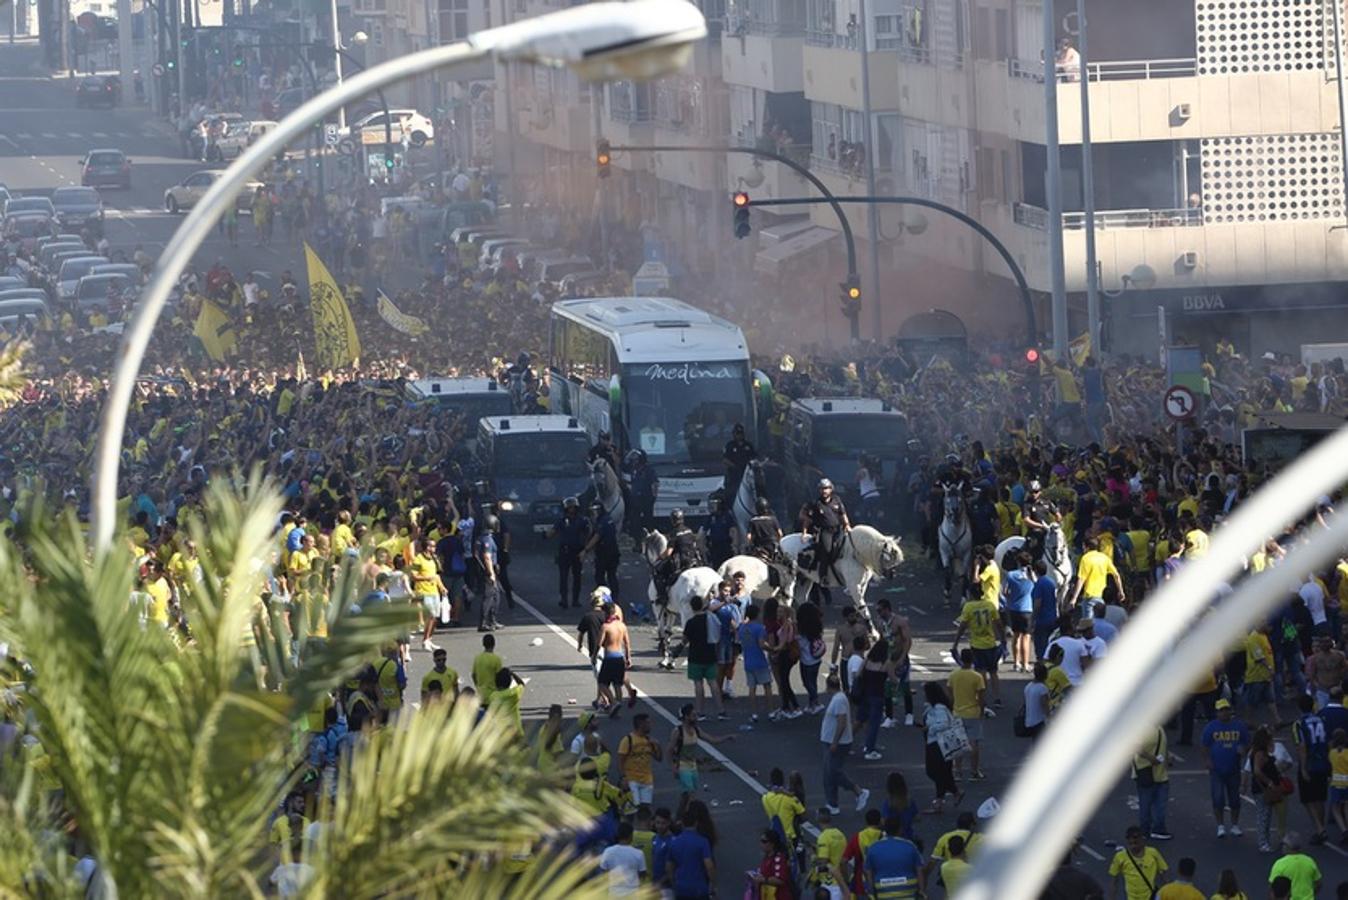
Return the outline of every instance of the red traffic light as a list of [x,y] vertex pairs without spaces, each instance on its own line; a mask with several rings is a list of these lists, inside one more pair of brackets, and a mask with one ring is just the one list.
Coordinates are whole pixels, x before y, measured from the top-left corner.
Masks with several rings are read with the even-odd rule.
[[733,194],[732,201],[736,207],[747,207],[751,201],[747,192],[740,191]]
[[1035,364],[1039,362],[1040,358],[1040,354],[1037,348],[1030,348],[1026,350],[1025,355],[1026,362],[1030,364]]

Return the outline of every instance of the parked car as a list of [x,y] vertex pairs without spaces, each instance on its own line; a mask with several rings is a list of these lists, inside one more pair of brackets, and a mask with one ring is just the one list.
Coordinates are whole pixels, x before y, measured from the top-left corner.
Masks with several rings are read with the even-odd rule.
[[109,108],[117,106],[121,101],[121,88],[120,79],[109,75],[89,75],[80,79],[76,86],[75,99],[77,107],[86,107],[105,106]]
[[572,258],[542,262],[539,267],[537,280],[560,289],[564,278],[578,274],[590,274],[596,272],[592,261],[587,257],[570,257]]
[[45,298],[32,297],[0,300],[0,326],[12,333],[24,322],[30,322],[34,325],[38,324],[41,320],[49,318],[50,314]]
[[[390,136],[393,142],[401,143],[406,135],[408,142],[417,148],[422,146],[434,139],[434,128],[431,119],[412,109],[392,109],[388,111],[391,118]],[[360,141],[359,135],[368,132],[382,135],[386,132],[384,112],[380,110],[355,120],[341,133],[342,137]]]
[[75,297],[79,280],[89,273],[93,266],[110,261],[105,257],[93,255],[74,257],[63,261],[56,277],[56,296],[59,301],[66,301]]
[[[178,184],[167,189],[164,194],[164,206],[169,213],[176,214],[191,208],[202,198],[213,183],[223,174],[223,170],[203,170],[190,175]],[[251,210],[251,199],[254,191],[263,184],[255,180],[247,182],[236,199],[237,208],[242,212]]]
[[95,308],[109,309],[109,296],[114,292],[128,291],[134,289],[134,283],[125,274],[106,274],[102,275],[90,274],[80,278],[75,287],[73,297],[76,308],[82,312]]
[[37,252],[37,261],[42,270],[49,271],[53,268],[53,262],[59,254],[76,251],[88,254],[92,253],[82,240],[73,240],[64,242],[56,241],[50,242],[41,247]]
[[48,297],[48,293],[40,288],[30,288],[14,289],[0,292],[0,303],[36,299],[47,303]]
[[106,275],[117,274],[126,276],[133,286],[139,286],[144,283],[144,274],[138,265],[131,263],[108,263],[94,266],[90,271],[89,275]]
[[256,120],[252,121],[239,121],[227,123],[225,134],[218,138],[208,154],[212,160],[225,161],[237,158],[245,149],[277,126],[276,121],[266,120]]
[[32,251],[35,247],[37,240],[56,232],[56,225],[51,217],[41,213],[26,213],[6,217],[0,232],[6,242],[19,244],[24,250]]
[[129,190],[131,186],[131,160],[120,149],[98,149],[89,151],[82,163],[81,184],[90,187],[118,187]]
[[104,220],[104,212],[101,200],[96,190],[89,187],[66,186],[56,188],[53,192],[51,200],[56,210],[56,221],[64,229],[80,229],[89,224],[95,224],[100,227]]
[[46,197],[36,197],[20,196],[11,198],[5,201],[3,212],[5,218],[15,215],[26,213],[41,213],[54,219],[56,211],[50,199]]

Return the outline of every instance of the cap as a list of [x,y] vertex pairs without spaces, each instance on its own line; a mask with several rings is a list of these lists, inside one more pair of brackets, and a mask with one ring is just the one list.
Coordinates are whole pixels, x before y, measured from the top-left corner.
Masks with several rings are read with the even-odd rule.
[[831,480],[827,478],[821,478],[818,483],[818,488],[821,489],[830,488],[830,490],[834,486]]
[[1215,704],[1215,710],[1229,709],[1232,708],[1231,702],[1228,700],[1223,698],[1217,700]]
[[994,818],[1000,811],[1000,805],[995,797],[989,797],[979,805],[976,811],[976,815],[979,820],[986,820]]
[[1034,479],[1029,482],[1028,486],[1028,490],[1033,491],[1038,491],[1042,490],[1042,484],[1038,479]]
[[1261,355],[1261,360],[1276,362],[1277,358],[1276,354],[1271,351],[1267,351]]

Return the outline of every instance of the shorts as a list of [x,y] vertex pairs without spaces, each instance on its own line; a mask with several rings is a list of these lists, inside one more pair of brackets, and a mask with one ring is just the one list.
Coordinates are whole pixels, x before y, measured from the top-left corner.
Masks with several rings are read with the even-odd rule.
[[1013,611],[1009,613],[1009,617],[1011,628],[1014,634],[1021,635],[1027,635],[1032,633],[1033,629],[1032,613],[1026,612],[1017,612]]
[[700,785],[699,771],[695,768],[687,769],[681,767],[677,772],[677,779],[680,786],[680,790],[684,793],[693,793],[697,791]]
[[1329,790],[1329,803],[1333,806],[1337,806],[1344,803],[1348,803],[1348,787],[1331,787]]
[[1328,794],[1329,772],[1308,774],[1303,771],[1298,779],[1298,795],[1302,803],[1322,803],[1326,801]]
[[746,680],[749,687],[770,687],[772,683],[772,674],[770,668],[754,669],[747,669],[746,667],[745,672]]
[[1000,648],[995,647],[986,649],[972,648],[974,670],[986,673],[991,673],[997,670],[1001,655]]
[[462,575],[449,575],[442,579],[446,587],[446,594],[451,600],[462,596],[465,585],[465,577]]
[[597,677],[599,685],[621,686],[624,682],[626,673],[625,658],[622,654],[606,654],[603,658],[598,671]]
[[717,664],[721,666],[726,666],[733,665],[736,659],[736,647],[731,643],[719,643],[717,646]]
[[1216,811],[1225,808],[1239,811],[1241,802],[1240,787],[1240,773],[1221,774],[1210,771],[1209,776],[1211,804]]
[[425,595],[420,598],[423,606],[430,617],[434,619],[439,616],[441,601],[440,595]]
[[714,681],[717,677],[717,669],[715,663],[695,663],[689,662],[687,668],[687,679],[693,681]]
[[1243,687],[1243,699],[1246,706],[1253,706],[1273,703],[1272,683],[1267,681],[1246,681]]
[[628,786],[631,796],[632,802],[637,805],[653,803],[653,784],[633,781],[629,781]]
[[970,743],[981,742],[983,738],[983,731],[984,725],[982,717],[977,718],[960,718]]

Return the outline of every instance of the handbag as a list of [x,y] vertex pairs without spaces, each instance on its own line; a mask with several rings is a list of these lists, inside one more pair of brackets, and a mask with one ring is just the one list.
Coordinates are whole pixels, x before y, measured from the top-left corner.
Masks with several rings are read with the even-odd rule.
[[952,724],[938,733],[936,737],[936,743],[945,760],[950,761],[968,752],[972,748],[963,723],[958,717],[952,717]]

